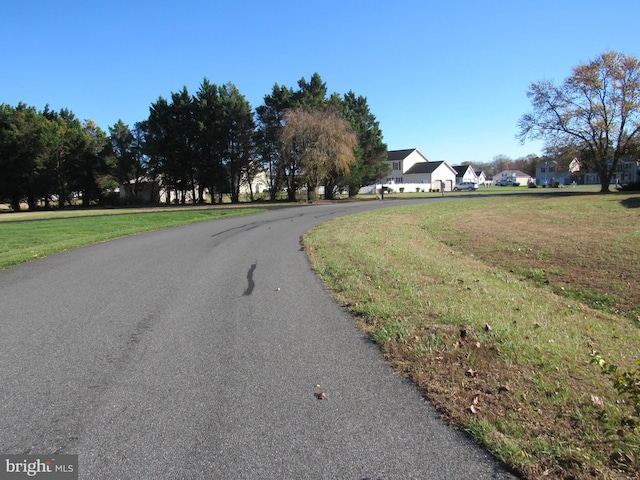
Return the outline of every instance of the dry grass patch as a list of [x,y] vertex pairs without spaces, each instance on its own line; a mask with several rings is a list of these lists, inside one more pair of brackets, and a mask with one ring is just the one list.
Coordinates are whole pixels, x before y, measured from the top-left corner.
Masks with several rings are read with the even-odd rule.
[[640,241],[640,209],[626,207],[638,197],[607,195],[523,195],[406,207],[341,218],[319,227],[306,236],[306,245],[315,268],[333,290],[337,299],[354,315],[398,372],[411,378],[451,422],[465,427],[496,456],[528,478],[636,478],[640,472],[638,453],[639,432],[623,425],[632,407],[612,389],[611,381],[589,362],[593,349],[618,366],[630,369],[640,354],[640,334],[637,299],[638,246]]

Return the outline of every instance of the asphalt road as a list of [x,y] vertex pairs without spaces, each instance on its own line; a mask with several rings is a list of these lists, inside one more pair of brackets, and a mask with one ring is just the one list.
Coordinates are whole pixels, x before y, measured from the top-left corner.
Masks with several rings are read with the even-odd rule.
[[[409,382],[393,374],[375,347],[355,326],[351,317],[336,305],[311,269],[299,238],[309,228],[332,217],[366,209],[395,205],[388,201],[368,204],[313,205],[274,209],[264,213],[168,229],[89,246],[0,271],[0,454],[78,454],[80,479],[468,479],[513,478],[462,432],[444,424],[435,411]],[[317,392],[325,392],[327,400],[316,399]]]

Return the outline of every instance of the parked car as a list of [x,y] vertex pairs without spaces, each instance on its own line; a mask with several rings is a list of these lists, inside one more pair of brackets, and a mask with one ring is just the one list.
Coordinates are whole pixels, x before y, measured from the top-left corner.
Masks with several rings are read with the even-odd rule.
[[516,181],[512,180],[501,180],[496,183],[497,186],[512,186],[516,187],[520,185],[520,183]]
[[454,186],[453,190],[456,191],[466,190],[470,191],[477,190],[478,188],[478,184],[471,182],[463,182]]

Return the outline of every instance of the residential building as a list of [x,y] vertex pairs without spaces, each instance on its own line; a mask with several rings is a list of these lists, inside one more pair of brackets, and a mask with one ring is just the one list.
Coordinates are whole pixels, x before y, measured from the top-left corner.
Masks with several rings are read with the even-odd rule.
[[401,189],[406,192],[415,191],[451,191],[456,182],[456,171],[444,161],[432,162],[416,148],[409,149],[389,151],[387,160],[391,167],[391,173],[382,183],[396,191]]
[[478,184],[478,176],[473,168],[469,165],[461,165],[459,166],[455,166],[451,167],[456,171],[456,184],[459,183],[468,182]]
[[554,182],[558,182],[561,185],[569,185],[572,181],[571,173],[568,170],[564,171],[558,167],[558,163],[554,160],[548,160],[550,161],[540,162],[536,167],[536,184],[544,187],[553,185]]
[[478,179],[477,183],[481,186],[487,185],[487,186],[491,184],[491,180],[487,178],[487,177],[484,171],[475,171],[476,176]]
[[496,174],[493,179],[493,185],[500,185],[504,184],[508,182],[518,182],[521,186],[525,186],[532,180],[531,176],[521,171],[517,170],[505,170]]

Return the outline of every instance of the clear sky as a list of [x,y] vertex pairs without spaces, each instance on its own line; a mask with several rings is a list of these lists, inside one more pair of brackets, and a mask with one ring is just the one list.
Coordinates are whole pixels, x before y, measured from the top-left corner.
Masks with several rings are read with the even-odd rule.
[[515,158],[541,152],[542,144],[528,141],[523,147],[515,138],[518,118],[531,109],[525,92],[532,82],[543,79],[563,80],[578,63],[590,60],[609,49],[640,57],[640,1],[636,0],[446,0],[351,1],[227,0],[142,1],[138,0],[1,0],[0,5],[0,103],[15,105],[20,101],[40,109],[49,104],[52,109],[69,108],[82,120],[91,119],[106,131],[120,119],[130,125],[147,118],[151,103],[185,87],[195,95],[204,77],[217,84],[234,83],[255,109],[276,83],[297,88],[297,80],[319,73],[331,93],[364,95],[380,125],[389,149],[419,148],[430,160],[445,160],[451,164],[491,161],[497,154]]

